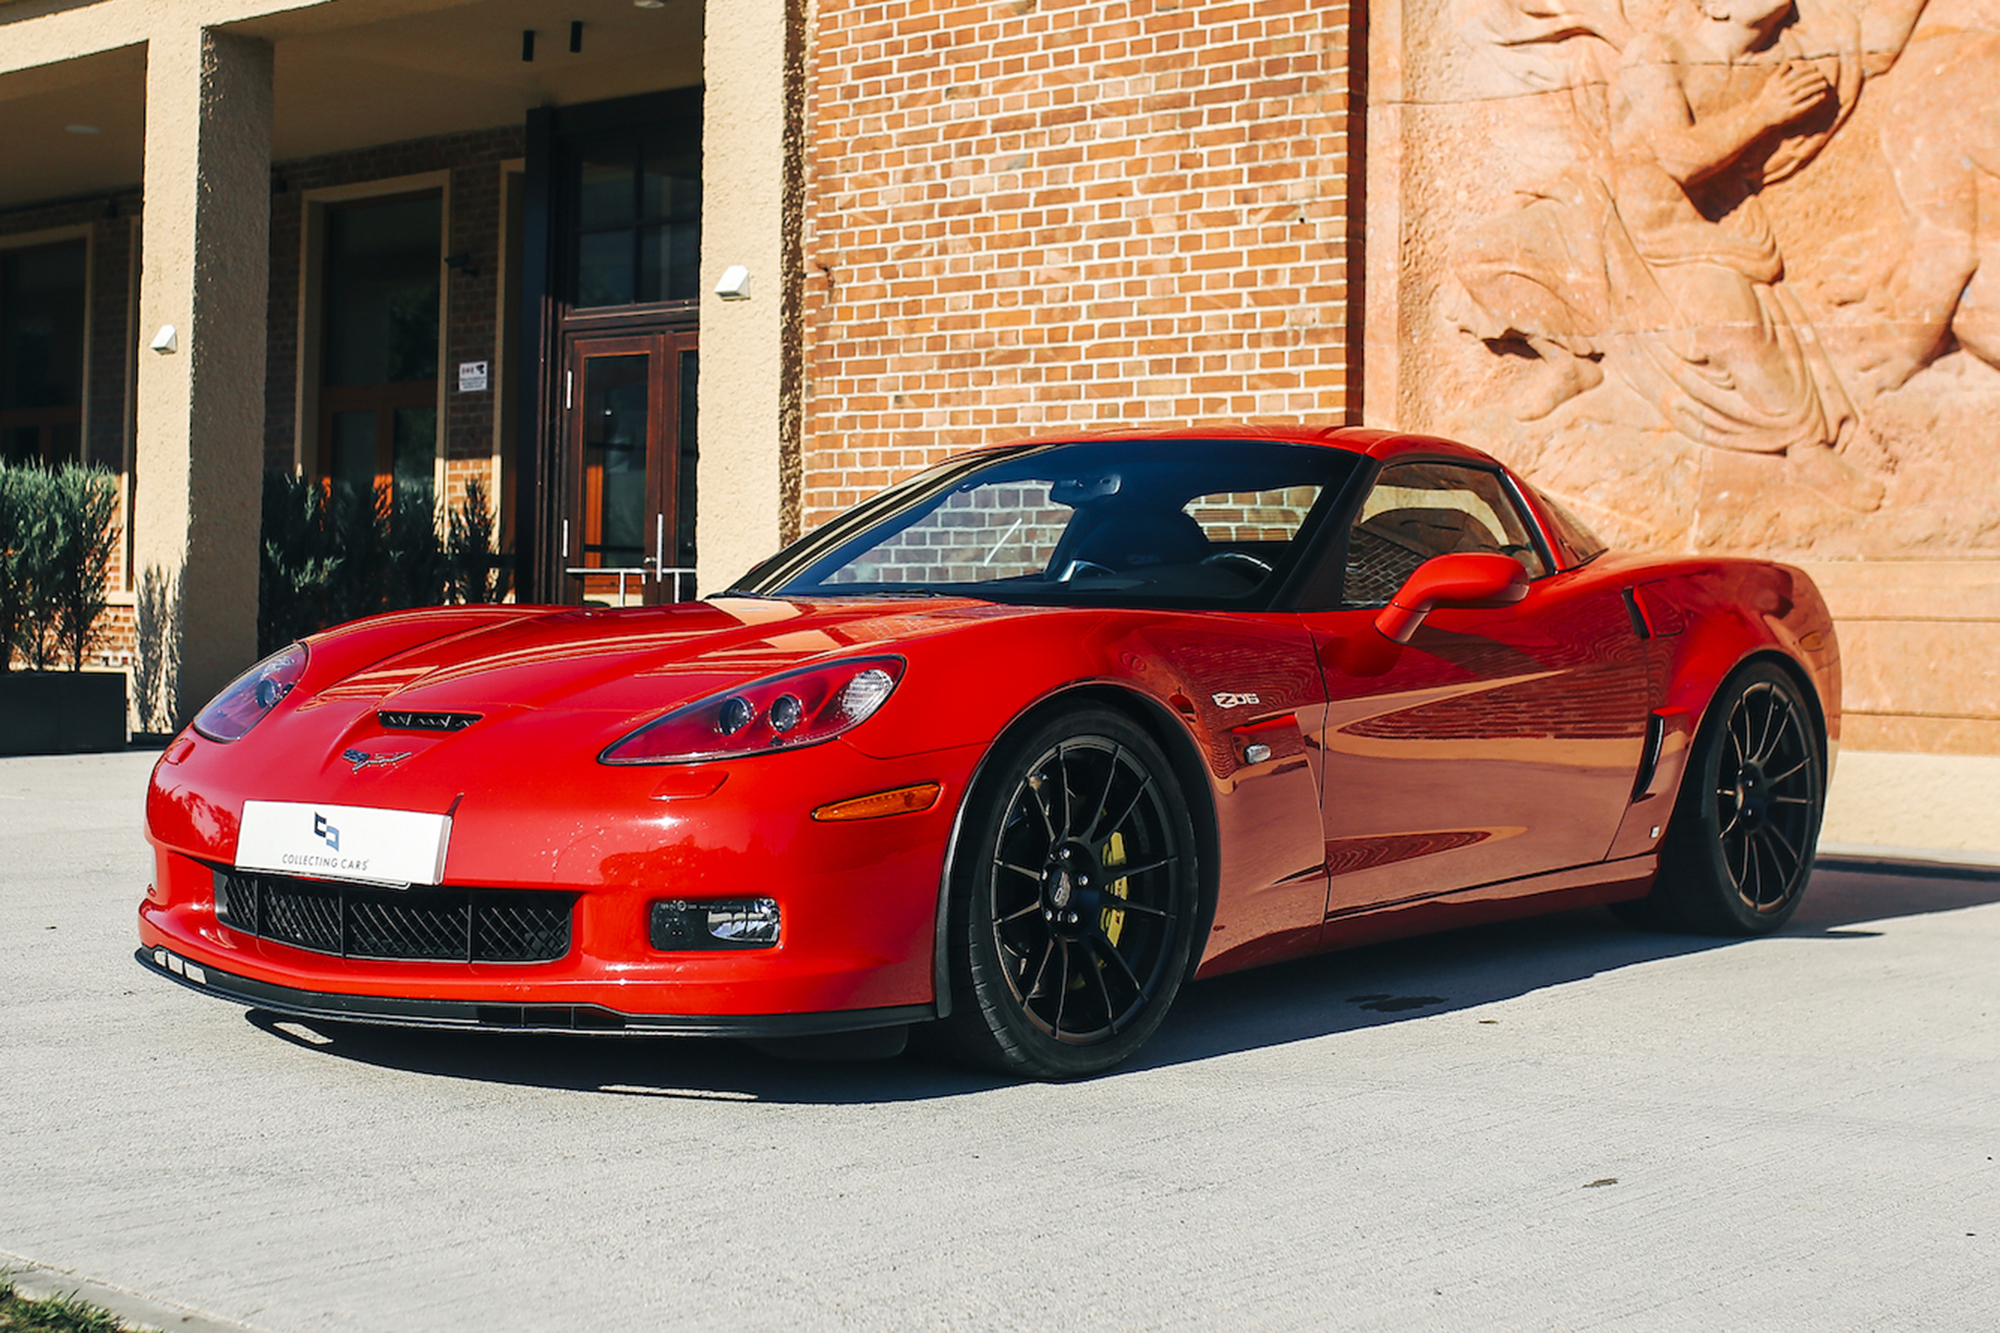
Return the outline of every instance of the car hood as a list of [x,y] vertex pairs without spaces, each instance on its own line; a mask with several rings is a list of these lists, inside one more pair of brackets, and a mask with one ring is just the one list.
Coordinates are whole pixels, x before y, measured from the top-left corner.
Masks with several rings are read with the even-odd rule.
[[890,651],[974,621],[1030,614],[1030,609],[957,599],[862,599],[815,602],[733,598],[642,609],[536,611],[407,647],[323,686],[309,681],[313,702],[366,701],[377,708],[433,712],[515,710],[551,710],[633,713],[663,709],[764,676],[822,660]]

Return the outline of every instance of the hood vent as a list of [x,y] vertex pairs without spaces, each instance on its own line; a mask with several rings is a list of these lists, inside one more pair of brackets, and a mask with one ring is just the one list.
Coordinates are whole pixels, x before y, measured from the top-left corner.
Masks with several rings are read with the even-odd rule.
[[379,710],[377,716],[380,725],[387,730],[451,732],[462,731],[481,719],[482,715],[470,713]]

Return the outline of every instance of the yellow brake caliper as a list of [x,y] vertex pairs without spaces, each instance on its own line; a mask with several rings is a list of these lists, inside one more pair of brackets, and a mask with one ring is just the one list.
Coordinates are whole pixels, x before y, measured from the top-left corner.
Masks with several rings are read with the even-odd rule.
[[[1122,833],[1114,832],[1103,851],[1101,861],[1106,870],[1128,864]],[[1127,914],[1123,911],[1105,908],[1100,922],[1103,933],[1113,947],[1118,945]],[[1107,887],[1107,893],[1122,899],[1129,898],[1129,880],[1121,877]]]

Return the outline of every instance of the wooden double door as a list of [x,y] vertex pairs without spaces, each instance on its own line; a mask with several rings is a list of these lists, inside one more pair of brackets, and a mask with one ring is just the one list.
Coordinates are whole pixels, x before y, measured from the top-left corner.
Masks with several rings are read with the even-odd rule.
[[694,583],[695,412],[698,371],[697,333],[682,331],[573,335],[565,339],[562,431],[566,503],[558,537],[561,570],[558,596],[562,601],[615,607],[690,600],[699,595]]

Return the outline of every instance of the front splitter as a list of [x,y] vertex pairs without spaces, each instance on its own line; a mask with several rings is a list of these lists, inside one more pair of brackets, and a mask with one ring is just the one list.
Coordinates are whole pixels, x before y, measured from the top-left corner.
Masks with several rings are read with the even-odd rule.
[[134,957],[146,969],[194,990],[254,1008],[290,1016],[334,1021],[439,1029],[577,1033],[587,1035],[686,1036],[746,1038],[805,1037],[867,1030],[928,1021],[936,1017],[935,1007],[928,1004],[800,1014],[734,1015],[672,1015],[627,1013],[596,1005],[542,1004],[497,1004],[467,1001],[318,992],[265,983],[190,960],[162,947],[139,948]]

